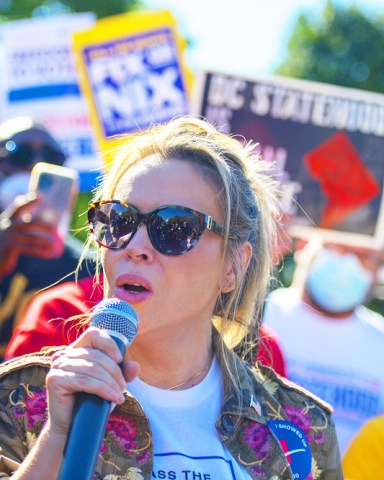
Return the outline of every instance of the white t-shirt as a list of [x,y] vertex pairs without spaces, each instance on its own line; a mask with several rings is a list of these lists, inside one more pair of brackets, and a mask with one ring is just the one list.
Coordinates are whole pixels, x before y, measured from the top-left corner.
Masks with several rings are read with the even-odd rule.
[[343,453],[354,435],[367,419],[384,411],[384,319],[378,314],[364,307],[358,307],[350,317],[336,320],[319,314],[303,302],[294,288],[282,288],[271,293],[266,303],[264,322],[270,325],[278,335],[286,363],[287,374],[290,379],[309,390],[333,406],[335,423],[341,452]]
[[215,423],[219,416],[223,398],[223,387],[220,366],[215,358],[207,375],[203,381],[190,389],[174,391],[160,389],[149,385],[137,378],[127,386],[130,392],[138,399],[150,421],[153,435],[154,453],[154,466],[152,479],[183,480],[247,480],[251,478],[248,474],[234,459],[222,444],[215,427]]

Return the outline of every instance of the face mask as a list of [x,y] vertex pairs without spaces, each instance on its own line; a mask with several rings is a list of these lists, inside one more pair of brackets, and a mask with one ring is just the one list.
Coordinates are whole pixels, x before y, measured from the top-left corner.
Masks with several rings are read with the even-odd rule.
[[333,313],[342,313],[351,311],[366,300],[367,294],[373,282],[373,274],[362,266],[357,256],[352,253],[343,254],[341,255],[333,251],[325,249],[317,255],[309,272],[306,283],[307,290],[314,301],[317,305],[326,311]]
[[19,172],[5,177],[1,180],[0,187],[0,211],[3,211],[10,206],[15,199],[17,195],[19,195],[27,193],[29,189],[30,172]]

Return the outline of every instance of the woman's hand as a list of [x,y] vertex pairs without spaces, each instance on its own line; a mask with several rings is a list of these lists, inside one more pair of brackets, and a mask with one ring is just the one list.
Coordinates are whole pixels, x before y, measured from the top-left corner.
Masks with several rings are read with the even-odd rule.
[[138,375],[139,366],[136,362],[130,361],[123,362],[122,367],[117,364],[122,361],[121,355],[115,343],[106,332],[91,326],[73,343],[64,349],[55,353],[52,358],[52,366],[46,378],[48,397],[48,420],[31,451],[11,479],[18,480],[41,480],[41,471],[44,471],[44,479],[53,480],[57,478],[68,433],[72,420],[76,392],[86,392],[97,395],[106,400],[119,404],[124,401],[123,392],[127,382],[131,381]]
[[66,348],[55,353],[52,358],[52,366],[46,380],[48,395],[48,402],[49,418],[51,433],[62,434],[67,434],[71,423],[76,393],[81,392],[91,393],[116,404],[121,404],[124,400],[123,392],[128,382],[133,380],[139,373],[139,365],[134,361],[124,361],[121,368],[118,364],[123,360],[116,344],[106,332],[91,326],[73,343]]

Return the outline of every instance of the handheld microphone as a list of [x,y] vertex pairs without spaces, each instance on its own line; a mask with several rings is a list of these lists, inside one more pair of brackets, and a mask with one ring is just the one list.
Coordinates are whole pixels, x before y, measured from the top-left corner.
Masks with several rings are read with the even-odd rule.
[[[111,402],[101,398],[96,395],[78,391],[76,397],[73,420],[68,435],[57,480],[89,480],[93,477],[111,409]],[[107,332],[116,343],[123,357],[127,348],[132,342],[137,334],[138,320],[136,313],[132,306],[125,302],[115,298],[109,298],[99,303],[93,313],[90,324]]]

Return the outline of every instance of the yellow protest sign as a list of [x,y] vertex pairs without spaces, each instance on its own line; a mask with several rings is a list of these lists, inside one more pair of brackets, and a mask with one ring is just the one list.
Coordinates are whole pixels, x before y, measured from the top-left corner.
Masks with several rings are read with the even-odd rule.
[[176,21],[168,10],[162,11],[140,11],[106,18],[98,21],[93,28],[73,34],[74,42],[73,46],[80,85],[89,107],[90,117],[100,149],[108,161],[108,153],[121,142],[121,135],[147,129],[151,124],[165,122],[176,116],[190,113],[189,101],[192,77],[183,60],[185,42],[178,33]]

